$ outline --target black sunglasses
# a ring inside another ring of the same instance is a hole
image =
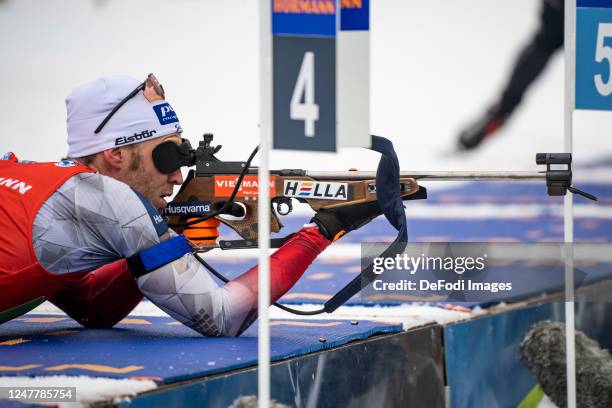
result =
[[[150,103],[166,99],[163,87],[159,82],[155,76],[151,73],[146,77],[148,78],[132,91],[115,106],[106,116],[94,131],[97,135],[104,127],[116,112],[126,103],[141,91],[143,91],[145,97]]]
[[[172,141],[166,141],[159,144],[153,149],[152,154],[153,162],[158,171],[164,174],[171,174],[183,166],[193,166],[196,162],[196,153],[187,139],[181,139],[182,144],[178,144]]]

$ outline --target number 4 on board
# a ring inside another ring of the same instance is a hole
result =
[[[304,120],[304,132],[307,137],[315,137],[315,123],[319,118],[319,107],[315,102],[315,54],[311,51],[307,51],[304,55],[298,77],[292,95],[290,103],[290,118],[293,120]]]

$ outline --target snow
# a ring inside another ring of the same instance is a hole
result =
[[[5,376],[0,378],[0,387],[76,387],[76,402],[52,403],[53,406],[59,405],[60,408],[68,408],[86,406],[90,403],[97,401],[101,401],[122,398],[128,398],[139,393],[151,390],[157,387],[153,381],[149,380],[116,379],[104,378],[94,378],[86,376],[56,376],[34,377],[21,377]]]
[[[297,316],[274,307],[270,308],[270,319],[289,319],[294,320],[298,319],[331,320],[377,320],[394,323],[401,323],[406,330],[433,323],[444,324],[465,320],[489,312],[479,309],[471,311],[461,310],[450,310],[435,306],[412,304],[402,304],[395,306],[342,306],[331,314],[323,314],[312,316]],[[165,316],[169,316],[150,301],[143,300],[128,317]],[[35,314],[47,314],[52,315],[63,314],[63,312],[49,302],[45,302],[30,313]],[[310,310],[319,309],[321,305],[309,304],[291,305],[294,309],[303,310]]]

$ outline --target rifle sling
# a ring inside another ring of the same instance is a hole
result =
[[[377,201],[383,213],[392,226],[398,231],[397,237],[379,257],[392,257],[403,252],[407,244],[407,223],[402,200],[399,181],[400,177],[399,161],[392,144],[389,140],[383,137],[372,135],[372,150],[382,153],[376,173],[376,181]],[[373,264],[369,264],[355,278],[324,304],[323,311],[330,313],[334,311],[362,289],[367,286],[378,276],[373,271]]]

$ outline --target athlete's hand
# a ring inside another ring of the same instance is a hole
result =
[[[371,202],[362,203],[319,210],[311,220],[317,225],[321,233],[328,239],[333,242],[349,232],[362,227],[378,216],[383,214],[376,200]],[[427,190],[421,186],[418,191],[413,194],[402,197],[402,201],[425,199],[427,198]]]
[[[376,217],[382,214],[379,206],[376,201],[370,202],[319,210],[311,220],[318,226],[321,233],[330,241],[335,241],[350,231],[356,230],[369,222]]]

